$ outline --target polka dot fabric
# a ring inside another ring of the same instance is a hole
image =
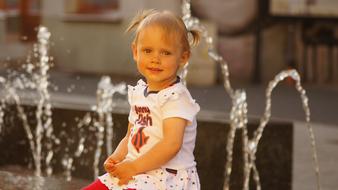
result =
[[[105,174],[99,178],[102,183],[107,186],[109,190],[131,190],[129,189],[136,190],[200,190],[200,185],[198,176],[196,168],[191,168],[186,170],[179,170],[159,169],[148,172],[147,173],[134,176],[134,180],[129,181],[128,185],[118,186],[118,179],[110,176],[109,174]]]

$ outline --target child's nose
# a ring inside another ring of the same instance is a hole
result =
[[[151,62],[154,63],[160,63],[160,59],[159,54],[154,54],[151,59]]]

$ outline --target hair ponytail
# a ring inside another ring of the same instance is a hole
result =
[[[190,45],[191,46],[195,46],[199,44],[201,36],[201,32],[197,30],[193,29],[189,30],[188,29],[188,34]]]

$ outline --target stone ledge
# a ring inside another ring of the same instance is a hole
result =
[[[261,178],[262,189],[287,190],[291,190],[293,143],[293,127],[292,123],[271,121],[267,126],[258,148],[256,164]],[[223,122],[207,121],[198,120],[198,129],[196,142],[195,155],[198,169],[202,186],[202,189],[222,189],[224,178],[224,171],[226,156],[226,145],[229,128],[229,124]],[[5,119],[5,128],[1,134],[0,143],[0,149],[3,150],[0,154],[0,166],[13,165],[20,165],[27,166],[31,155],[30,151],[20,119],[16,116],[14,107],[10,107],[5,115],[11,114],[11,119]],[[53,118],[54,134],[59,137],[61,142],[66,143],[70,138],[75,141],[80,138],[77,129],[77,122],[75,118],[81,119],[89,111],[83,110],[77,110],[53,108]],[[96,139],[95,132],[86,128],[86,138],[85,147],[89,150],[82,154],[80,159],[76,158],[74,162],[75,169],[72,175],[77,178],[92,179],[93,175],[92,167],[94,150]],[[241,131],[237,130],[235,140],[234,149],[233,166],[231,180],[231,190],[242,189],[243,174],[242,169],[242,150]],[[127,114],[114,113],[114,134],[113,147],[116,147],[119,141],[125,135],[127,123]],[[53,163],[54,170],[57,174],[62,172],[61,158],[65,155],[65,144],[56,146]],[[249,121],[248,128],[250,135],[257,126],[257,123]],[[106,150],[103,148],[99,166],[101,166],[106,157]],[[76,150],[77,143],[73,143],[67,146],[71,150]],[[25,106],[25,109],[28,113],[34,111],[34,107]],[[27,119],[34,123],[34,114]],[[69,137],[61,137],[60,134],[67,134]],[[100,174],[105,173],[101,167]]]

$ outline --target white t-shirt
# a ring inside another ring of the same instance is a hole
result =
[[[156,93],[146,93],[147,85],[143,80],[139,80],[136,86],[128,86],[128,100],[131,107],[128,119],[133,125],[129,139],[128,146],[128,153],[125,159],[134,160],[148,151],[158,142],[163,138],[163,120],[167,118],[176,117],[182,118],[187,120],[188,124],[185,128],[183,143],[180,150],[175,157],[161,167],[164,168],[169,168],[178,170],[185,169],[195,166],[196,164],[193,153],[195,145],[197,123],[196,122],[196,115],[200,109],[199,105],[195,101],[191,96],[185,85],[179,82],[171,86]]]

